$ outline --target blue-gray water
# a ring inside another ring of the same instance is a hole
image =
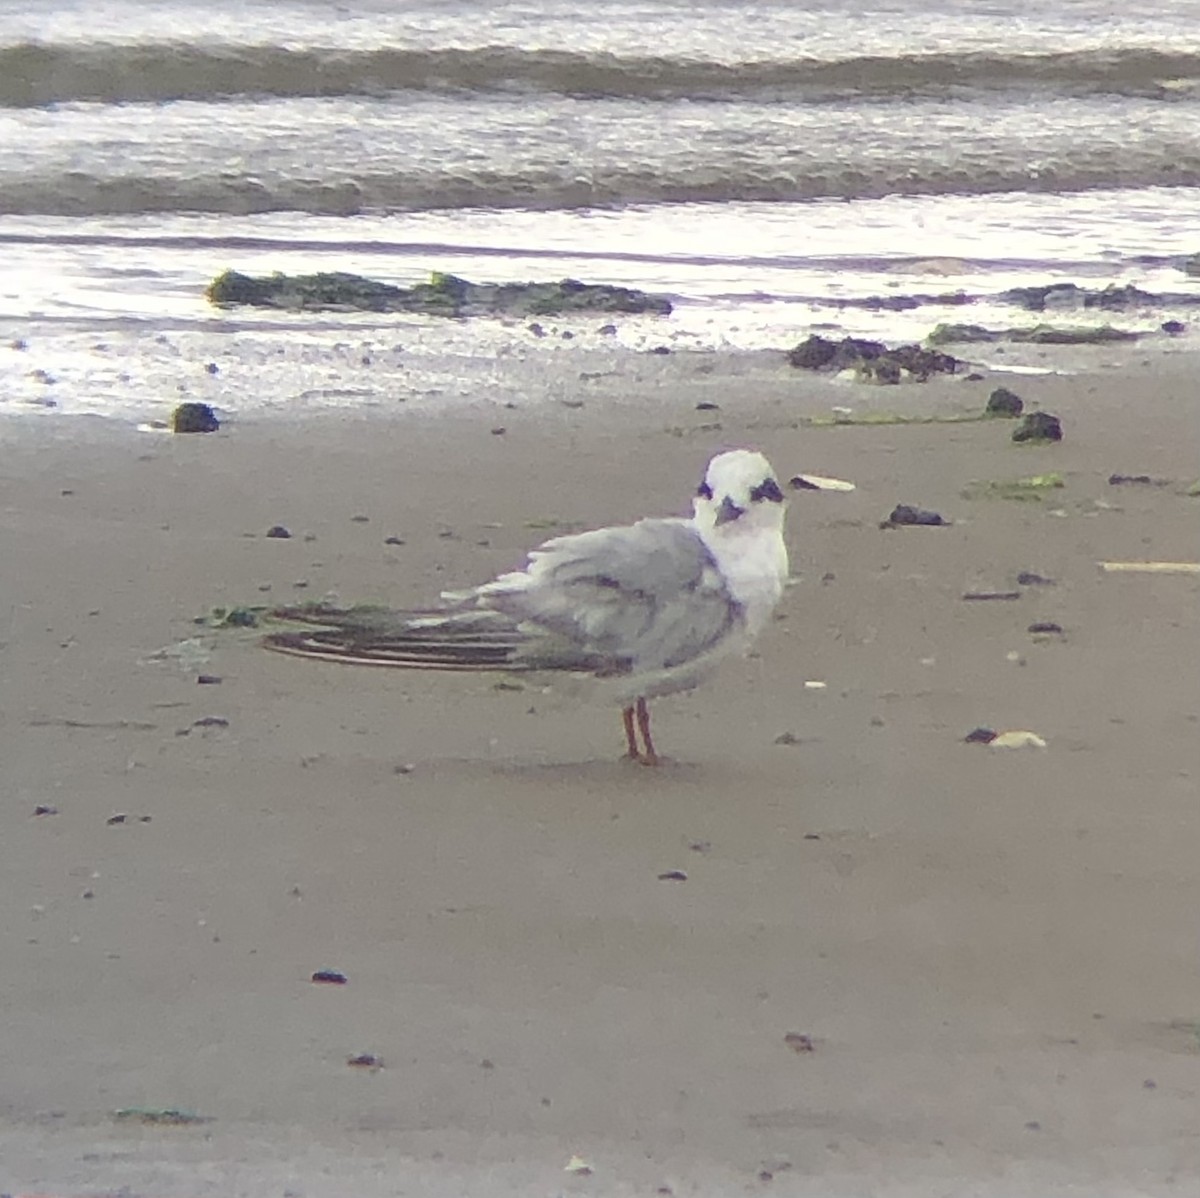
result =
[[[893,0],[889,3],[577,0],[522,5],[458,0],[327,3],[75,3],[0,0],[0,333],[31,344],[104,326],[160,332],[216,324],[199,291],[218,270],[356,269],[403,283],[440,268],[482,279],[581,277],[667,290],[679,302],[668,333],[630,326],[630,343],[666,338],[701,347],[785,345],[819,322],[880,335],[919,336],[954,312],[840,309],[844,299],[964,291],[985,300],[1009,285],[1060,279],[1182,292],[1196,287],[1177,266],[1200,247],[1200,25],[1194,0],[1046,0]],[[29,355],[0,350],[1,408],[28,400]],[[1152,328],[1173,313],[1126,314]]]

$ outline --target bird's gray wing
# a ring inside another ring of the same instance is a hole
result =
[[[527,570],[508,574],[476,591],[480,605],[506,614],[527,629],[541,631],[602,662],[601,671],[639,672],[677,667],[701,657],[735,629],[743,615],[709,551],[688,521],[661,519],[556,538],[532,552]]]

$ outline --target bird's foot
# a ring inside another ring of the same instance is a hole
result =
[[[635,753],[631,752],[623,754],[621,760],[649,767],[657,767],[664,764],[665,759],[661,757],[655,752],[644,753],[640,752]]]

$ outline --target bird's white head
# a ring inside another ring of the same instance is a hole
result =
[[[694,500],[694,520],[703,533],[727,532],[731,535],[764,531],[779,532],[784,523],[785,496],[767,459],[758,452],[740,449],[721,453],[711,459]]]

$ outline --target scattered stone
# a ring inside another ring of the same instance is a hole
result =
[[[205,371],[210,375],[215,375],[220,372],[217,364],[213,362],[206,363]]]
[[[196,728],[226,728],[230,725],[227,718],[216,716],[206,716],[194,721],[191,727]]]
[[[1022,594],[1018,589],[1013,591],[975,591],[963,593],[962,599],[969,601],[1010,601],[1020,599]]]
[[[618,286],[587,284],[571,279],[550,283],[477,284],[447,273],[433,272],[428,282],[405,288],[340,271],[302,276],[274,275],[255,278],[229,269],[212,281],[204,293],[212,304],[223,307],[240,305],[297,310],[361,310],[377,312],[408,312],[434,316],[463,317],[486,315],[545,316],[574,312],[612,312],[669,315],[673,308],[667,297]]]
[[[207,404],[196,402],[185,402],[175,407],[171,420],[171,428],[174,433],[206,433],[218,431],[220,423],[212,408]]]
[[[397,536],[389,536],[384,540],[385,545],[397,546],[401,546],[405,545],[405,541],[401,538]]]
[[[360,514],[356,514],[351,517],[351,522],[360,523],[368,523],[370,518],[366,515]]]
[[[1034,412],[1026,415],[1019,427],[1012,432],[1013,442],[1057,442],[1062,440],[1062,429],[1060,419],[1046,412]]]
[[[672,354],[670,347],[663,345],[659,345],[652,348],[649,352],[654,355],[664,356]]]
[[[1055,622],[1049,621],[1039,621],[1029,625],[1027,630],[1030,634],[1039,635],[1062,635],[1064,631],[1061,625]]]
[[[593,1172],[593,1168],[591,1164],[581,1157],[577,1155],[572,1155],[568,1162],[564,1167],[564,1171],[579,1176],[590,1176]]]
[[[312,973],[311,980],[314,983],[336,985],[345,985],[348,980],[345,974],[338,971],[329,969],[321,969]]]
[[[201,673],[197,678],[197,684],[202,685],[216,685],[221,684],[223,680],[221,676]]]
[[[685,871],[674,869],[663,872],[657,875],[658,880],[665,881],[686,881],[688,877]]]
[[[789,731],[785,731],[774,738],[774,744],[778,745],[791,746],[800,745],[802,741],[801,737],[794,733]]]
[[[995,740],[998,734],[993,730],[982,726],[977,727],[967,734],[964,739],[966,743],[977,744],[990,744]]]
[[[110,826],[124,825],[127,821],[128,817],[126,813],[115,813],[106,820],[106,824]]]
[[[991,415],[1007,417],[1016,417],[1021,415],[1023,410],[1023,400],[1014,392],[1004,387],[999,387],[991,392],[986,405],[986,412]]]
[[[810,1035],[793,1032],[784,1035],[784,1043],[799,1055],[815,1052],[815,1045]]]
[[[910,525],[915,526],[946,526],[948,522],[938,513],[903,504],[895,506],[889,517],[881,523],[880,528],[892,528]]]
[[[44,804],[38,804],[34,809],[33,816],[41,816],[56,815],[59,813],[58,808],[52,805]]]
[[[617,326],[613,324],[606,324],[599,327],[597,331],[600,335],[611,336],[616,335],[617,331]]]
[[[492,436],[504,436],[507,432],[507,428],[503,426],[492,427],[491,432]]]
[[[1183,322],[1174,319],[1163,322],[1160,326],[1161,331],[1171,336],[1178,336],[1186,333],[1187,327]]]
[[[1036,573],[1028,571],[1023,571],[1017,574],[1017,583],[1022,586],[1051,586],[1056,585],[1054,580]]]
[[[924,381],[936,374],[954,373],[962,363],[950,355],[915,344],[908,344],[889,349],[884,343],[846,336],[838,343],[814,334],[790,350],[787,356],[790,364],[799,369],[836,371],[853,370],[860,380],[894,385],[906,379]]]
[[[367,1052],[351,1055],[347,1060],[347,1065],[351,1067],[366,1069],[372,1072],[376,1072],[383,1068],[383,1059],[376,1054]]]
[[[267,538],[280,539],[290,539],[292,535],[286,527],[281,525],[274,525],[265,534]]]
[[[700,411],[715,411],[720,410],[719,406],[717,403],[709,401],[701,401],[695,405],[695,410]]]

